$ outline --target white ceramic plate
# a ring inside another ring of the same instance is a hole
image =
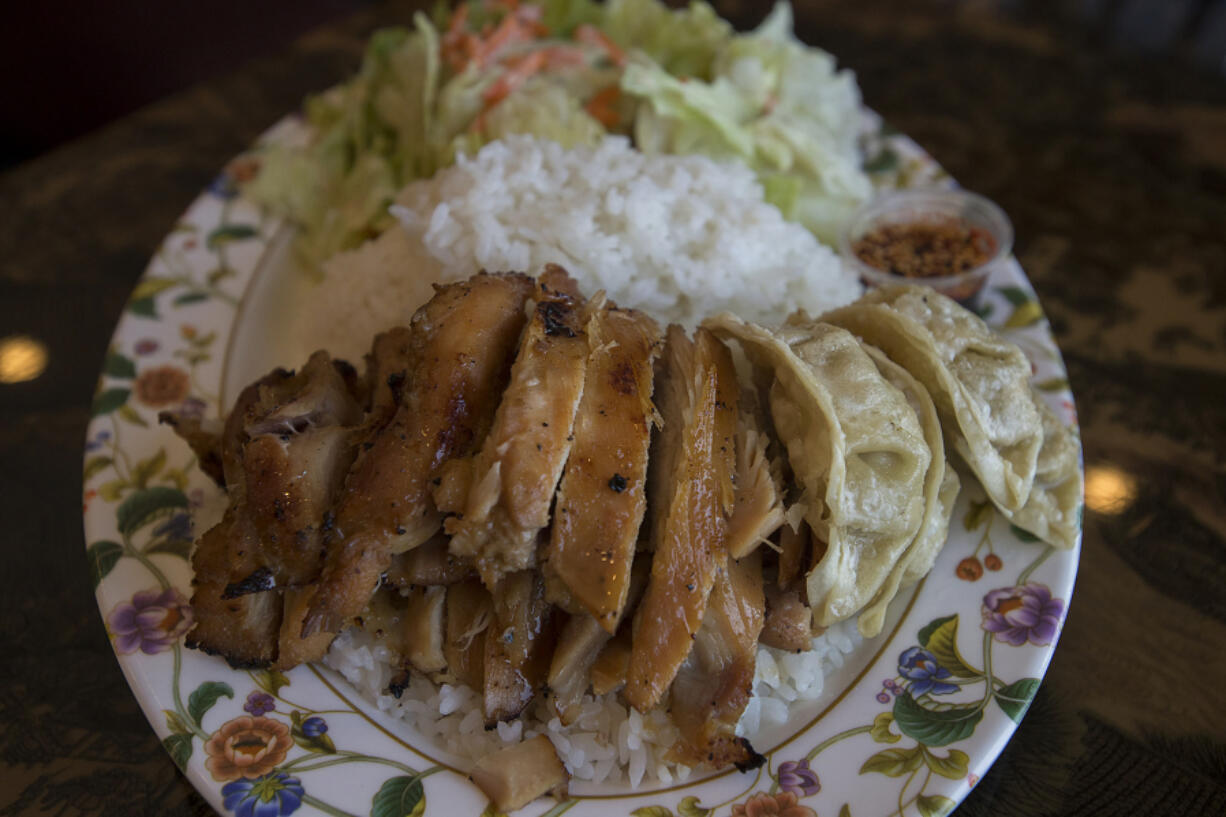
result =
[[[193,620],[189,607],[193,524],[224,505],[223,495],[195,466],[190,450],[155,419],[159,409],[189,409],[217,417],[245,384],[277,364],[288,365],[271,329],[283,321],[287,294],[302,286],[285,261],[285,229],[239,195],[237,186],[257,161],[250,154],[232,162],[168,235],[131,297],[113,337],[97,390],[85,453],[85,532],[99,606],[128,682],[166,749],[195,786],[220,812],[255,817],[318,813],[405,817],[427,814],[482,814],[486,801],[461,772],[459,759],[363,702],[345,681],[327,669],[306,665],[286,674],[232,670],[223,660],[183,648],[181,638]],[[822,696],[797,709],[783,732],[754,741],[769,762],[754,773],[695,774],[685,782],[643,784],[635,790],[573,782],[568,801],[539,800],[522,814],[625,815],[640,817],[809,817],[831,815],[944,814],[962,799],[999,753],[1028,706],[1050,660],[1074,582],[1079,552],[1048,549],[999,518],[971,480],[965,480],[948,542],[927,580],[895,601],[883,635],[865,642],[827,678]],[[1012,260],[989,283],[984,316],[1028,353],[1040,390],[1066,422],[1076,424],[1062,364],[1037,300],[1020,267]],[[871,115],[866,140],[867,167],[880,187],[949,184],[939,167],[904,136],[884,133]],[[292,137],[301,126],[289,119],[265,135],[265,141]],[[994,635],[983,624],[1004,615],[1014,627]]]

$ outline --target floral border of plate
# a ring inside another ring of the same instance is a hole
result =
[[[189,596],[192,511],[217,495],[187,452],[155,418],[159,408],[220,415],[221,354],[249,282],[278,224],[240,196],[239,185],[258,168],[260,146],[231,162],[174,227],[130,297],[103,363],[85,448],[83,504],[89,566],[108,633],[130,685],[172,759],[218,810],[242,817],[282,817],[296,812],[379,817],[423,817],[430,802],[453,812],[493,817],[483,798],[461,775],[417,752],[365,704],[350,701],[318,670],[240,672],[216,659],[183,649],[182,637],[194,621]],[[935,816],[949,812],[991,764],[1025,712],[1053,651],[1076,573],[1079,551],[1052,551],[1000,518],[973,487],[963,492],[949,544],[894,635],[867,670],[825,715],[768,754],[768,763],[755,774],[731,774],[665,790],[534,803],[525,814],[629,814],[635,817],[874,817],[887,814]],[[982,315],[1023,347],[1034,365],[1037,385],[1067,423],[1077,424],[1063,367],[1037,299],[1015,260],[990,283]],[[866,166],[879,188],[949,185],[953,182],[918,146],[866,114]],[[301,137],[303,125],[292,117],[272,128],[260,142]]]

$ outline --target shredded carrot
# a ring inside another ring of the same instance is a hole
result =
[[[590,99],[585,106],[586,112],[608,129],[613,129],[618,123],[620,118],[616,107],[621,95],[619,86],[612,85],[603,89]]]
[[[547,58],[546,70],[551,70],[560,68],[580,66],[586,64],[586,54],[579,48],[574,46],[558,45],[542,49]]]
[[[602,48],[608,55],[615,65],[620,68],[626,66],[626,54],[622,49],[601,31],[593,25],[584,23],[576,29],[574,36],[577,41]]]
[[[534,74],[540,71],[546,64],[547,56],[543,50],[538,50],[510,63],[507,70],[483,94],[483,99],[486,111],[496,105],[508,96]]]

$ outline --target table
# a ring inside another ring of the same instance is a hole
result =
[[[1116,53],[1064,19],[1020,21],[989,4],[860,0],[854,4],[812,0],[798,8],[798,30],[855,69],[867,101],[936,156],[966,186],[999,201],[1016,223],[1018,256],[1039,292],[1063,352],[1080,411],[1090,498],[1080,577],[1059,649],[1035,703],[1002,756],[958,814],[1226,814],[1226,271],[1226,84],[1176,61]],[[180,815],[212,813],[176,770],[137,708],[113,657],[91,594],[80,522],[81,453],[92,388],[110,332],[150,254],[184,208],[222,165],[308,92],[325,87],[354,70],[365,34],[378,25],[407,19],[409,8],[382,6],[312,32],[281,55],[242,66],[0,176],[0,335],[28,335],[46,345],[47,370],[32,381],[0,386],[0,512],[7,523],[0,589],[0,814]],[[754,15],[746,4],[729,3],[724,11],[741,18]]]

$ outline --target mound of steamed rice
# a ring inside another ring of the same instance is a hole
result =
[[[341,356],[359,360],[373,333],[401,324],[432,294],[430,283],[465,279],[477,270],[538,272],[547,262],[563,265],[588,295],[603,289],[618,305],[642,309],[664,323],[677,322],[691,328],[706,316],[726,309],[764,325],[776,325],[797,308],[815,315],[854,300],[863,291],[854,273],[844,268],[836,254],[764,200],[762,187],[747,167],[698,156],[647,156],[633,149],[624,137],[608,137],[598,147],[567,150],[556,143],[527,136],[513,136],[491,143],[427,180],[411,183],[398,197],[394,211],[402,228],[325,263],[325,279],[309,296],[297,323],[302,328],[304,348],[326,348]]]
[[[678,734],[662,707],[643,715],[620,701],[616,692],[597,698],[585,694],[579,719],[569,726],[562,726],[545,697],[540,695],[519,719],[485,730],[480,695],[466,686],[438,685],[415,674],[399,698],[386,693],[394,674],[388,649],[366,631],[352,629],[338,636],[323,662],[341,674],[383,713],[405,720],[424,740],[423,751],[450,754],[461,762],[472,762],[501,747],[542,733],[548,736],[574,780],[637,786],[643,781],[667,784],[687,780],[692,769],[664,759]],[[854,619],[838,623],[813,641],[813,650],[798,654],[759,645],[755,670],[754,694],[739,723],[737,733],[752,740],[759,732],[788,722],[793,706],[822,694],[824,677],[840,667],[861,641]]]

